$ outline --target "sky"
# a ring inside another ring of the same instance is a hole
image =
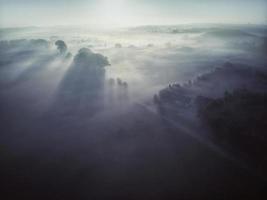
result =
[[[30,26],[43,26],[66,25],[92,25],[109,27],[116,26],[158,25],[196,23],[233,23],[238,24],[240,23],[265,24],[267,20],[267,0],[0,0],[0,27]]]

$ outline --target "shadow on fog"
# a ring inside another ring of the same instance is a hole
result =
[[[74,58],[73,62],[60,83],[59,84],[57,91],[55,95],[55,100],[52,106],[52,112],[58,119],[81,116],[90,117],[102,108],[104,103],[103,98],[104,93],[105,73],[105,66],[109,65],[108,59],[100,54],[94,53],[89,49],[83,47]]]
[[[51,43],[45,40],[39,39],[37,40],[18,40],[4,41],[0,41],[0,63],[1,75],[0,79],[1,83],[1,89],[8,89],[12,87],[20,85],[27,81],[42,77],[46,73],[50,71],[50,68],[56,70],[58,69],[58,66],[62,66],[66,64],[71,57],[71,54],[67,52],[67,46],[63,54],[59,49],[59,53],[50,49]]]
[[[23,127],[29,128],[35,127],[35,124],[31,121],[47,110],[47,107],[51,105],[51,100],[57,86],[68,67],[71,61],[69,53],[62,54],[60,51],[58,53],[51,48],[49,48],[51,43],[45,40],[39,40],[22,40],[0,41],[0,98],[1,106],[0,108],[1,118],[4,122],[6,120],[8,125],[3,124],[2,129],[6,135],[10,134],[9,125],[14,127],[14,132],[21,132]]]
[[[161,117],[142,107],[135,108],[121,116],[111,115],[108,120],[102,121],[98,118],[91,123],[81,124],[102,110],[104,106],[104,95],[108,94],[107,105],[116,105],[115,110],[122,105],[121,100],[127,98],[127,86],[119,79],[111,79],[105,94],[105,83],[106,75],[105,66],[109,64],[106,58],[87,49],[81,49],[75,57],[70,67],[64,73],[55,92],[54,101],[50,107],[47,120],[33,121],[28,110],[11,110],[6,109],[9,115],[11,111],[14,116],[19,113],[20,117],[14,119],[13,123],[9,120],[10,125],[17,128],[18,134],[22,132],[20,124],[23,124],[25,134],[31,131],[30,136],[23,136],[21,143],[18,137],[14,139],[16,152],[21,148],[27,156],[34,154],[35,160],[25,159],[20,156],[14,158],[7,156],[12,161],[6,161],[8,167],[4,168],[8,173],[4,177],[7,183],[14,181],[16,185],[16,195],[29,188],[28,184],[21,184],[21,180],[31,180],[30,187],[36,188],[27,192],[34,196],[44,193],[43,199],[52,199],[61,196],[65,199],[87,199],[89,195],[94,199],[106,199],[113,197],[119,199],[127,199],[130,195],[134,199],[168,199],[172,196],[190,199],[220,195],[228,197],[230,192],[237,193],[254,189],[249,184],[244,189],[243,184],[252,183],[257,183],[253,178],[247,178],[247,173],[233,166],[218,156],[203,145],[189,137],[180,130],[168,124],[164,124],[168,129],[162,126]],[[163,92],[160,99],[163,107],[177,109],[171,110],[167,114],[179,114],[183,117],[187,117],[186,113],[191,113],[187,105],[187,93],[183,93],[180,87],[171,86],[167,95]],[[159,74],[161,82],[163,72],[170,67],[164,63],[159,63],[159,59],[143,65],[145,69],[138,73],[147,72],[144,77],[149,78],[154,73]],[[177,103],[176,90],[180,103],[185,102],[184,113],[182,106],[178,107]],[[13,102],[10,107],[16,105],[19,100],[13,97]],[[65,45],[60,45],[61,52],[65,53]],[[218,84],[208,81],[212,85],[218,90]],[[12,171],[14,165],[20,167],[19,171],[16,169]],[[169,76],[166,72],[166,81],[170,82]],[[153,68],[160,64],[165,68]],[[140,60],[135,64],[142,64],[144,60]],[[173,74],[177,77],[174,73],[178,69],[173,67]],[[25,90],[32,90],[35,84]],[[203,91],[203,86],[195,89]],[[20,119],[28,119],[28,124]],[[173,60],[175,55],[166,59]],[[225,79],[229,81],[228,72]],[[9,139],[10,141],[10,130],[8,126]],[[179,117],[180,122],[187,126]],[[6,188],[12,188],[13,183]],[[148,55],[152,59],[156,56]],[[21,107],[26,106],[23,101]],[[127,60],[133,57],[128,55]],[[86,132],[91,134],[81,135]],[[191,93],[196,94],[195,90]]]
[[[56,55],[45,55],[40,58],[34,62],[18,75],[11,83],[7,85],[7,87],[11,87],[22,84],[22,83],[31,79],[36,76],[37,76],[46,70],[47,70],[47,66],[51,65],[52,63],[58,59],[58,56]]]

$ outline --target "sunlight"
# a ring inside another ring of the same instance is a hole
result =
[[[101,0],[96,6],[95,13],[96,19],[100,20],[96,23],[98,24],[105,25],[111,27],[127,26],[130,23],[135,23],[131,14],[133,12],[129,7],[129,6],[125,0],[117,0],[113,1],[107,0]]]
[[[0,178],[1,190],[0,199],[55,200],[59,199],[128,200],[151,199],[155,200],[176,199],[213,199],[217,197],[245,199],[267,199],[266,183],[267,179],[267,134],[267,47],[266,0],[122,0],[0,0],[0,161]]]

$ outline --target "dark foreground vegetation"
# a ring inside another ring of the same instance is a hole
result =
[[[52,199],[102,200],[117,199],[136,200],[245,199],[266,199],[266,177],[259,172],[266,174],[266,100],[267,82],[266,63],[263,57],[263,37],[241,31],[232,31],[233,26],[230,31],[211,30],[210,34],[204,34],[209,31],[168,29],[167,33],[176,34],[189,32],[204,33],[198,37],[199,47],[184,46],[167,36],[170,41],[166,45],[129,43],[129,48],[124,44],[108,44],[104,41],[94,41],[89,37],[66,38],[66,43],[57,36],[51,36],[51,40],[17,40],[0,42],[0,137],[0,172],[1,200],[32,199],[54,200]],[[153,103],[146,98],[166,84],[180,79],[180,83],[171,84],[153,97],[159,112],[157,112]],[[114,68],[121,64],[133,79],[129,78]],[[231,157],[236,158],[251,164],[248,170]],[[182,83],[197,75],[195,79]],[[220,66],[226,60],[232,61]]]
[[[244,65],[235,64],[228,62],[223,65],[207,73],[202,74],[194,80],[182,85],[178,84],[171,85],[155,95],[154,100],[158,108],[159,113],[166,119],[186,127],[190,127],[190,131],[198,137],[202,137],[206,140],[209,140],[235,156],[265,174],[267,165],[266,153],[267,151],[267,137],[266,133],[267,127],[267,95],[266,91],[267,81],[267,75],[264,69],[255,68]]]
[[[215,99],[207,98],[199,96],[197,99],[198,109],[198,114],[200,118],[211,130],[217,142],[227,144],[239,150],[247,155],[254,161],[266,166],[267,162],[266,158],[267,146],[267,137],[266,133],[267,127],[267,94],[255,93],[249,91],[245,89],[237,89],[231,93],[225,92],[224,97]]]

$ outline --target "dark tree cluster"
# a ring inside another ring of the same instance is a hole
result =
[[[55,46],[56,45],[58,50],[59,50],[61,54],[65,54],[67,50],[67,46],[65,42],[61,40],[59,40],[55,42]]]
[[[197,97],[196,102],[198,106],[198,115],[203,122],[211,129],[213,135],[219,143],[220,142],[225,143],[234,147],[262,163],[267,164],[266,156],[267,148],[267,136],[266,132],[267,128],[267,93],[257,93],[251,92],[245,89],[237,89],[231,93],[225,92],[224,97],[216,99],[207,98],[201,96]]]
[[[193,98],[193,94],[191,91],[184,87],[179,84],[174,84],[160,91],[158,95],[154,95],[154,99],[153,97],[154,102],[157,107],[159,114],[166,116],[170,118],[176,119],[177,116],[181,116],[181,115],[185,117],[186,113],[190,113],[187,111],[191,110],[192,102]]]
[[[168,102],[171,104],[177,104],[185,106],[190,104],[191,100],[191,94],[187,89],[183,87],[178,84],[173,84],[175,85],[170,85],[165,89],[164,89],[159,92],[159,96],[160,100],[164,102]]]
[[[115,46],[115,48],[122,48],[122,45],[120,43],[116,43]]]
[[[157,107],[159,114],[169,118],[175,121],[192,121],[188,125],[198,124],[203,128],[205,127],[209,129],[210,135],[215,142],[230,149],[235,149],[236,153],[240,153],[246,155],[249,159],[253,160],[260,165],[264,163],[264,166],[267,166],[266,154],[267,150],[267,95],[266,91],[267,81],[267,76],[265,71],[260,71],[254,68],[242,65],[234,64],[227,62],[223,66],[215,69],[208,73],[203,74],[199,76],[193,81],[189,81],[182,85],[174,84],[162,90],[158,94],[154,96],[154,102]]]

